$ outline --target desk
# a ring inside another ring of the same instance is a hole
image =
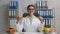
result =
[[[45,33],[37,32],[24,32],[18,33],[20,32],[15,32],[15,34],[43,34]],[[47,33],[50,34],[57,34],[54,32],[52,33]]]
[[[15,32],[15,34],[42,34],[44,33],[36,32],[24,32],[18,33],[20,32]]]

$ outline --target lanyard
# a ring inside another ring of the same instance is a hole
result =
[[[29,18],[30,22],[30,26],[32,23],[32,18]]]

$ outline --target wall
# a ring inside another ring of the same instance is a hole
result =
[[[8,16],[8,1],[10,0],[0,0],[0,34],[4,34],[5,30],[9,27]],[[47,0],[48,2],[49,9],[50,8],[55,8],[55,25],[57,34],[59,34],[60,32],[60,22],[59,24],[60,20],[60,3],[59,5],[60,1],[60,0]],[[26,8],[28,4],[35,4],[35,1],[37,0],[18,0],[19,4],[19,16],[22,16],[23,13],[26,12]]]
[[[55,11],[56,23],[56,30],[58,34],[60,34],[60,3],[59,5],[60,1],[60,0],[55,0],[55,7],[56,5]]]
[[[7,9],[9,8],[7,8],[8,6],[8,0],[0,0],[0,34],[4,34],[4,33],[8,27],[9,26],[8,19],[7,20],[8,14],[7,15],[8,11]]]

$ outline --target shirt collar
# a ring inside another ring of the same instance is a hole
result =
[[[26,17],[31,18],[33,18],[37,17],[33,15],[32,17],[28,16]]]

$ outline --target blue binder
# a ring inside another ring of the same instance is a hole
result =
[[[18,9],[18,1],[10,1],[9,4],[9,9]]]

